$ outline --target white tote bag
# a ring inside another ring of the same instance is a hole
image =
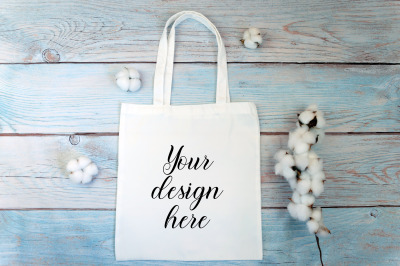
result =
[[[167,22],[160,41],[154,80],[154,105],[122,104],[120,121],[115,246],[116,260],[262,260],[262,251],[260,176],[260,135],[258,115],[254,104],[247,102],[230,103],[228,83],[226,53],[221,37],[215,26],[205,17],[199,13],[191,11],[183,11],[171,17]],[[175,27],[189,17],[202,23],[216,35],[218,46],[218,69],[216,95],[216,104],[170,106],[170,101],[173,70]],[[168,39],[166,30],[173,22]]]

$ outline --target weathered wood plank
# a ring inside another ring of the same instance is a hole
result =
[[[2,265],[28,264],[53,265],[58,264],[79,265],[106,265],[117,264],[114,255],[114,235],[115,211],[0,211],[0,261]],[[318,265],[319,259],[319,254],[314,236],[310,235],[303,223],[290,219],[285,210],[262,210],[263,224],[263,243],[264,254],[263,261],[234,261],[194,262],[140,261],[141,265],[234,265],[238,264],[255,265],[262,265],[266,263],[294,263],[304,265]],[[132,265],[134,261],[117,263],[124,265]]]
[[[117,136],[80,136],[80,141],[78,145],[71,145],[67,136],[21,137],[8,137],[2,136],[0,142],[0,209],[48,208],[90,208],[111,209],[115,208],[115,198],[117,178]],[[321,206],[346,206],[399,205],[400,193],[400,184],[399,180],[400,166],[398,159],[400,155],[400,135],[328,135],[322,144],[314,148],[324,160],[327,178],[326,189],[316,203]],[[274,161],[272,157],[277,150],[285,147],[287,142],[287,135],[263,135],[261,140],[262,207],[284,207],[288,203],[288,199],[291,195],[290,188],[283,178],[275,176],[273,172]],[[83,154],[90,157],[101,169],[100,174],[94,182],[88,185],[74,185],[66,178],[65,165],[69,160]]]
[[[400,214],[400,208],[363,208],[323,209],[324,220],[327,226],[332,231],[332,236],[325,238],[320,238],[320,243],[323,255],[323,260],[326,265],[400,265],[400,228],[399,224]]]
[[[115,264],[114,253],[114,211],[0,211],[0,262],[5,265],[24,264],[61,264],[108,265]],[[400,215],[400,208],[335,208],[323,210],[325,222],[332,232],[332,236],[320,239],[324,265],[358,264],[363,265],[396,265],[400,263],[399,253],[400,233],[398,222]],[[294,220],[289,217],[287,211],[283,209],[262,209],[263,225],[264,256],[262,262],[245,262],[246,265],[275,264],[319,265],[319,255],[314,236],[310,235],[306,230],[305,224]],[[199,262],[182,262],[140,261],[146,265],[182,265],[199,265]],[[231,265],[245,263],[236,261],[200,263],[208,265]],[[121,265],[130,265],[134,262],[122,262]]]
[[[66,2],[59,0],[33,1],[19,0],[2,0],[0,4],[0,62],[10,63],[29,62],[113,62],[117,61],[154,62],[162,29],[169,16],[183,10],[195,10],[203,13],[217,26],[227,46],[228,60],[238,62],[385,62],[400,63],[400,22],[398,18],[400,7],[398,1],[366,1],[354,3],[353,1],[328,2],[320,0],[311,3],[307,0],[275,1],[215,1],[211,0],[199,1],[194,0],[166,2],[158,0],[126,2],[122,0],[114,1],[83,1],[75,0]],[[178,29],[177,62],[208,61],[216,59],[216,45],[211,33],[198,23],[186,22]],[[265,35],[262,47],[255,51],[245,49],[240,42],[244,30],[250,26],[259,27]]]
[[[329,124],[328,132],[385,132],[400,131],[400,89],[400,66],[305,65],[249,64],[230,64],[229,69],[232,101],[248,101],[255,102],[259,113],[262,132],[287,132],[293,128],[297,113],[301,111],[310,103],[318,103],[325,112]],[[133,64],[142,73],[143,89],[135,93],[125,93],[116,86],[113,76],[124,66],[120,64],[63,64],[61,65],[0,65],[0,133],[54,133],[77,132],[118,132],[120,103],[125,102],[145,104],[151,104],[154,64]],[[174,86],[172,100],[173,104],[188,104],[211,103],[215,100],[215,64],[176,64]]]

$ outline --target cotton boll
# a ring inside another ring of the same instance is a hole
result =
[[[128,69],[126,67],[124,68],[114,76],[116,77],[114,78],[119,79],[124,78],[128,79],[130,74]]]
[[[292,218],[297,219],[298,216],[297,211],[297,204],[296,204],[292,202],[290,202],[287,207],[289,213]]]
[[[256,43],[257,45],[258,43],[258,47],[261,45],[263,40],[262,39],[261,33],[260,33],[256,35],[253,35],[252,37],[252,41]]]
[[[247,48],[252,49],[256,49],[259,45],[251,40],[252,39],[247,39],[249,40],[244,40],[244,46]]]
[[[297,188],[297,183],[296,179],[287,179],[288,182],[290,186],[293,191]]]
[[[280,163],[277,163],[275,166],[275,175],[283,175],[283,171],[282,166]]]
[[[315,179],[311,181],[311,189],[313,194],[317,197],[321,194],[324,190],[323,182],[320,180]]]
[[[134,68],[129,68],[125,67],[125,68],[115,75],[117,85],[124,91],[131,91],[133,92],[139,90],[141,86],[140,73]]]
[[[317,173],[317,172],[321,172],[323,168],[323,163],[321,159],[309,159],[309,164],[307,170],[311,175],[313,175]]]
[[[301,195],[301,204],[303,204],[307,206],[309,206],[313,205],[315,201],[315,197],[312,195],[308,193],[308,194]]]
[[[315,135],[316,139],[315,144],[322,142],[325,137],[325,133],[323,129],[317,128],[313,127],[315,128],[311,128],[310,131],[311,132]]]
[[[302,172],[300,176],[300,179],[309,180],[311,180],[311,175],[306,172]]]
[[[325,172],[319,171],[321,172],[317,172],[312,175],[312,179],[316,180],[320,180],[322,181],[326,179],[326,177],[324,173]]]
[[[301,195],[296,191],[294,191],[293,195],[292,193],[292,197],[291,199],[294,203],[299,204],[301,203]]]
[[[309,220],[307,223],[307,227],[310,233],[313,234],[317,233],[319,228],[319,226],[318,222],[317,222],[314,220]]]
[[[292,150],[293,150],[295,145],[300,142],[301,142],[301,138],[304,133],[308,131],[308,129],[306,126],[302,126],[295,129],[295,130],[289,133],[288,147]]]
[[[245,30],[244,32],[242,41],[245,40],[250,40],[251,39],[251,35],[249,29]]]
[[[288,179],[293,179],[295,178],[297,173],[291,168],[287,167],[284,167],[282,171],[282,175],[285,179],[290,180]]]
[[[303,139],[301,140],[308,144],[314,144],[316,143],[316,139],[317,135],[315,135],[315,133],[311,131],[308,131],[303,134],[301,139]]]
[[[129,91],[134,92],[140,89],[141,87],[141,80],[139,79],[130,79],[130,82]]]
[[[93,175],[90,174],[84,171],[83,173],[82,184],[86,184],[91,182],[93,178]]]
[[[248,30],[250,34],[250,37],[253,38],[256,36],[260,36],[261,34],[260,30],[259,29],[254,27],[250,27]]]
[[[306,194],[310,191],[311,187],[311,181],[307,179],[302,180],[298,181],[297,186],[297,191],[302,195]]]
[[[69,177],[73,183],[78,183],[82,182],[82,181],[84,174],[82,170],[79,170],[75,171],[69,175]]]
[[[131,68],[127,68],[129,73],[129,78],[132,79],[140,79],[140,74],[135,68],[129,67]]]
[[[292,132],[289,133],[289,137],[288,146],[295,154],[301,154],[307,152],[310,148],[310,144],[306,142],[312,142],[310,143],[316,142],[312,140],[312,139],[313,138],[308,131],[308,127],[307,126],[303,126],[298,128]],[[311,141],[310,139],[310,135],[311,137]]]
[[[97,164],[92,163],[90,164],[85,168],[84,169],[84,173],[88,175],[95,176],[98,174],[98,169],[96,165]]]
[[[91,161],[88,157],[84,156],[82,156],[78,158],[78,159],[70,161],[67,165],[67,169],[71,172],[69,176],[72,182],[77,183],[81,183],[85,184],[90,182],[91,180],[92,182],[93,177],[98,174],[98,170],[97,166],[93,163]]]
[[[319,159],[318,155],[313,151],[309,151],[308,156],[308,158],[309,160],[314,159]]]
[[[282,167],[291,167],[295,165],[295,161],[293,156],[289,154],[285,154],[287,155],[284,155],[280,161],[280,162],[282,165]]]
[[[307,108],[306,110],[314,112],[318,110],[318,108],[317,104],[310,104]]]
[[[320,207],[316,208],[315,207],[312,211],[311,218],[318,222],[320,222],[322,219],[322,211]]]
[[[260,30],[257,28],[251,27],[245,31],[243,35],[243,39],[241,40],[245,47],[249,48],[250,49],[255,49],[260,46],[262,42],[262,38]]]
[[[309,123],[315,116],[315,115],[316,114],[311,111],[306,110],[299,114],[298,119],[301,123],[301,124],[305,124],[305,125]]]
[[[75,159],[72,160],[70,160],[67,165],[66,168],[68,172],[74,172],[81,169],[80,168],[78,161]]]
[[[289,136],[288,145],[289,149],[293,150],[295,146],[295,144],[299,142],[300,140],[300,136],[294,132],[289,132]]]
[[[78,163],[80,168],[82,169],[88,166],[91,162],[91,161],[88,157],[84,156],[82,156],[78,158]]]
[[[302,171],[304,171],[307,166],[309,162],[308,158],[308,154],[306,153],[302,153],[304,154],[295,155],[294,158],[295,162],[295,166]]]
[[[305,153],[309,151],[310,149],[310,145],[304,142],[299,142],[297,143],[296,143],[293,150],[296,155]]]
[[[284,156],[285,155],[289,153],[285,150],[280,150],[276,153],[275,153],[274,157],[276,161],[279,161],[277,162],[281,161]]]
[[[311,215],[312,211],[311,208],[303,204],[296,204],[296,212],[298,220],[303,221],[305,221],[309,219]]]
[[[317,123],[316,127],[318,128],[322,128],[324,127],[326,123],[325,124],[325,120],[323,116],[323,112],[318,110],[316,111]]]
[[[121,78],[116,80],[117,85],[124,91],[129,91],[130,83],[130,82],[129,78]]]

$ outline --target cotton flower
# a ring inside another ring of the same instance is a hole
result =
[[[316,207],[318,208],[314,208],[312,212],[311,218],[318,222],[321,221],[322,217],[322,211],[320,207]]]
[[[324,172],[320,171],[321,172],[317,172],[312,175],[312,179],[315,180],[319,180],[323,181],[326,180],[326,176],[325,176]]]
[[[311,190],[311,181],[307,179],[301,180],[299,180],[297,184],[297,188],[296,188],[298,192],[302,195],[306,194],[307,193]]]
[[[311,208],[310,207],[303,204],[296,204],[297,219],[301,221],[305,221],[308,220],[312,212]]]
[[[323,171],[323,161],[315,152],[311,150],[312,146],[318,142],[324,134],[322,127],[326,124],[323,117],[323,113],[319,111],[316,105],[310,105],[307,109],[298,115],[297,128],[289,133],[288,147],[288,151],[282,150],[277,152],[274,157],[277,162],[275,166],[275,173],[284,177],[288,182],[293,192],[290,202],[287,207],[290,216],[301,221],[307,221],[307,227],[310,232],[319,236],[327,235],[331,233],[325,226],[323,222],[321,208],[313,208],[316,199],[324,190],[324,183],[326,177]]]
[[[308,165],[309,163],[309,158],[307,153],[302,153],[304,154],[298,154],[294,156],[295,164],[295,165],[299,170],[304,171]]]
[[[315,201],[315,197],[311,194],[308,193],[308,194],[301,195],[300,200],[302,205],[303,204],[307,206],[311,206],[313,205]]]
[[[293,194],[292,195],[292,199],[291,197],[292,202],[296,204],[300,204],[301,202],[301,195],[296,191],[295,190]]]
[[[305,126],[297,127],[294,131],[289,133],[289,137],[288,146],[294,153],[296,155],[305,153],[309,151],[311,146],[312,145],[316,143],[317,137],[313,132],[309,131],[309,128]]]
[[[277,161],[281,161],[284,156],[288,154],[289,154],[289,152],[285,150],[279,150],[274,156],[275,160]]]
[[[139,90],[141,86],[140,74],[136,69],[132,68],[124,67],[122,70],[115,75],[117,85],[124,91],[129,91],[133,92]]]
[[[296,179],[287,179],[288,182],[292,190],[295,190],[297,187],[297,183]]]
[[[311,182],[311,190],[313,194],[317,197],[324,191],[323,181],[322,180],[314,179]]]
[[[307,168],[307,171],[312,175],[316,174],[317,173],[322,171],[323,165],[323,161],[319,158],[311,158],[313,159],[309,159],[309,164]]]
[[[292,202],[290,202],[287,207],[289,213],[291,217],[297,219],[298,215],[297,214],[297,205],[299,205]]]
[[[262,42],[262,38],[260,30],[257,28],[251,27],[245,31],[243,35],[243,39],[241,41],[244,45],[245,47],[250,49],[254,49],[258,48],[261,44]]]
[[[317,105],[314,104],[309,106],[306,110],[299,114],[298,115],[298,125],[301,126],[305,125],[310,128],[316,127],[317,128],[321,128],[325,126],[325,120],[323,116],[323,113],[319,110],[318,109]]]
[[[287,180],[292,179],[296,177],[296,172],[293,168],[295,161],[293,155],[290,154],[285,151],[280,151],[275,155],[275,159],[279,161],[278,162],[275,166],[275,174],[284,176]]]
[[[79,183],[86,184],[92,181],[93,177],[97,175],[98,173],[98,169],[96,165],[89,158],[85,156],[82,156],[77,159],[74,159],[68,162],[66,168],[69,173],[69,177],[73,183]]]
[[[310,180],[312,179],[312,177],[309,173],[305,171],[306,172],[302,172],[300,176],[300,179],[307,180],[305,179]]]
[[[316,234],[318,231],[319,227],[319,223],[316,221],[312,219],[307,222],[307,227],[310,233],[312,234]]]

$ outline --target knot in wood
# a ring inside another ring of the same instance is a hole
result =
[[[374,208],[374,210],[373,208],[370,212],[370,216],[375,217],[373,218],[377,218],[378,214],[379,216],[379,211],[378,210]]]
[[[52,49],[45,49],[42,53],[42,57],[44,61],[48,63],[52,63],[59,62],[60,60],[60,56],[58,52],[56,50]]]
[[[69,140],[72,145],[76,145],[79,144],[80,140],[80,137],[77,135],[70,135],[69,138]]]

